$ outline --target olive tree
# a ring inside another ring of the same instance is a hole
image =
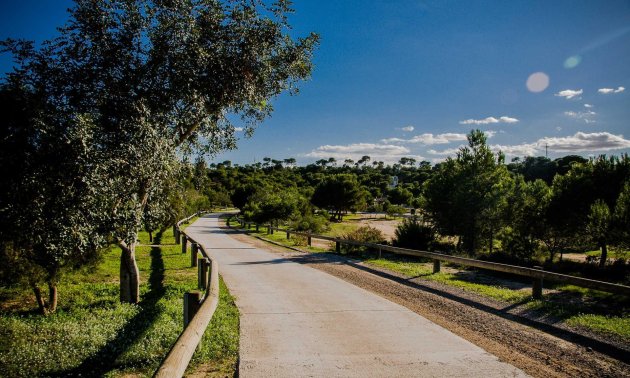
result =
[[[69,23],[60,29],[60,36],[37,47],[30,41],[8,40],[3,42],[4,49],[13,53],[18,67],[8,75],[8,80],[26,88],[47,105],[48,118],[66,120],[83,117],[94,134],[89,147],[92,152],[91,174],[98,178],[94,187],[105,201],[100,204],[102,222],[121,250],[120,288],[122,302],[139,302],[139,273],[135,258],[135,243],[149,198],[167,181],[172,179],[180,155],[192,152],[210,154],[236,147],[235,123],[244,125],[248,136],[273,110],[271,99],[284,92],[297,93],[297,83],[310,75],[312,53],[319,39],[314,33],[304,38],[293,38],[289,32],[288,15],[291,11],[288,1],[280,0],[268,5],[262,1],[239,0],[227,2],[209,0],[77,0],[70,12]]]

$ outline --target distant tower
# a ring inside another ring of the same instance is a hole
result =
[[[548,145],[546,142],[545,147],[545,157],[548,158]]]

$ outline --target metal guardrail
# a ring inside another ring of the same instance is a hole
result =
[[[568,284],[618,294],[630,296],[630,286],[623,285],[546,271],[541,268],[531,268],[485,261],[431,252],[396,247],[380,244],[366,243],[305,232],[301,232],[275,227],[270,225],[266,226],[269,232],[278,231],[287,233],[287,239],[292,235],[306,236],[310,247],[312,238],[335,242],[337,252],[342,244],[368,247],[378,251],[380,256],[381,250],[396,254],[428,258],[434,260],[433,273],[440,272],[440,262],[443,261],[457,264],[533,278],[533,297],[538,299],[542,297],[542,286],[543,280]],[[261,225],[251,222],[247,222],[237,217],[233,217],[244,227],[249,227],[253,224],[258,229]]]
[[[179,244],[181,238],[182,252],[185,253],[187,241],[191,242],[191,266],[198,266],[198,288],[205,291],[205,296],[201,297],[201,292],[184,293],[184,329],[165,359],[155,373],[153,377],[167,378],[182,377],[207,327],[210,322],[219,302],[219,270],[218,263],[209,256],[204,247],[193,238],[180,229],[181,224],[188,222],[191,218],[206,212],[199,212],[177,222],[173,231],[177,231],[176,240]],[[198,253],[202,254],[203,258],[198,258]]]

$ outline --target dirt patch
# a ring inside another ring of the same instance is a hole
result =
[[[495,355],[500,359],[517,367],[535,377],[626,377],[630,368],[627,363],[629,352],[614,348],[609,348],[596,340],[553,325],[554,319],[547,319],[548,323],[528,319],[518,306],[499,302],[435,282],[412,278],[363,264],[341,256],[326,254],[309,254],[290,251],[239,232],[232,232],[232,236],[239,240],[273,252],[331,274],[406,307]]]
[[[347,222],[356,224],[360,226],[369,226],[380,230],[383,234],[388,240],[392,240],[395,236],[395,231],[400,223],[400,220],[392,220],[381,218],[371,217],[367,215],[361,218],[348,220]]]

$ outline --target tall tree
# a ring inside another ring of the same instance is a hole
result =
[[[269,4],[244,0],[221,2],[209,0],[168,1],[160,0],[77,0],[59,37],[45,43],[37,50],[31,42],[11,40],[3,42],[3,48],[12,52],[19,66],[7,78],[17,88],[27,88],[56,112],[50,117],[71,120],[81,116],[94,132],[95,163],[90,167],[103,179],[98,190],[109,198],[107,224],[121,250],[121,301],[136,303],[139,299],[139,274],[135,258],[135,242],[145,208],[152,193],[172,177],[178,156],[193,150],[212,154],[235,146],[233,120],[240,117],[249,135],[255,126],[271,114],[273,109],[269,99],[285,91],[297,93],[296,84],[310,75],[312,54],[318,40],[316,35],[295,39],[290,36],[287,16],[291,11],[288,1],[282,0]]]
[[[424,195],[426,208],[429,216],[441,232],[446,235],[459,235],[465,251],[471,254],[480,247],[479,236],[483,231],[488,231],[490,247],[498,226],[506,192],[510,187],[510,177],[503,163],[503,154],[495,155],[486,144],[487,138],[481,130],[473,130],[468,136],[468,146],[460,148],[455,159],[449,158],[439,166],[432,178],[425,183],[425,191]]]

